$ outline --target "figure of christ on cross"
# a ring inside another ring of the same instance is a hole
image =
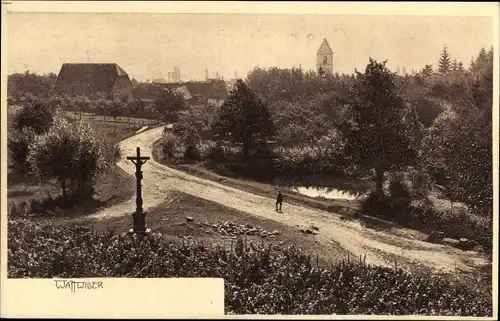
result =
[[[145,225],[145,214],[142,207],[143,203],[142,196],[141,181],[143,177],[141,169],[142,165],[146,163],[146,161],[150,159],[150,157],[140,156],[140,147],[137,147],[137,155],[135,156],[127,157],[127,159],[131,161],[135,164],[136,168],[136,174],[135,172],[137,189],[136,202],[136,210],[133,216],[133,230],[130,232],[137,233],[146,233],[147,231]]]

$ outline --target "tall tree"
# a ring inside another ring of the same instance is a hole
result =
[[[221,139],[226,139],[233,143],[238,143],[242,144],[243,152],[243,162],[246,163],[250,149],[264,144],[275,135],[275,130],[270,112],[268,106],[244,83],[239,79],[225,102],[221,107],[213,127],[216,136]]]
[[[166,88],[162,90],[157,94],[157,98],[155,100],[155,107],[158,113],[166,120],[172,120],[172,117],[180,111],[187,109],[187,103],[185,98],[183,94],[177,91]]]
[[[456,59],[454,59],[451,65],[451,70],[454,74],[455,73],[458,71],[458,64]]]
[[[451,110],[440,115],[428,130],[422,145],[422,149],[426,166],[432,171],[438,168],[448,177],[447,187],[449,188],[454,199],[464,202],[483,215],[491,214],[493,197],[492,190],[492,110],[493,88],[493,73],[492,62],[482,70],[478,70],[477,78],[473,80],[472,88],[465,87],[461,89],[460,95],[455,95],[456,99],[451,102]]]
[[[38,99],[34,101],[25,103],[23,107],[15,114],[13,121],[13,127],[17,130],[21,131],[24,129],[29,129],[33,130],[36,134],[40,134],[45,132],[49,129],[53,122],[54,112],[50,105],[46,104]]]
[[[448,50],[446,46],[444,46],[441,56],[439,60],[439,67],[438,69],[441,74],[448,74],[451,70],[451,60],[449,55]]]
[[[358,165],[375,169],[375,175],[376,189],[378,193],[383,194],[384,173],[388,171],[401,168],[412,163],[416,155],[417,143],[412,134],[416,125],[409,122],[415,118],[402,98],[397,93],[393,75],[386,66],[386,62],[380,63],[370,58],[370,63],[366,66],[364,74],[356,71],[357,77],[356,82],[352,89],[353,102],[349,104],[347,111],[348,116],[341,126],[346,141],[345,152],[348,159]]]
[[[433,72],[433,70],[432,65],[428,64],[426,64],[424,68],[423,68],[421,72],[424,77],[428,77],[432,76]]]

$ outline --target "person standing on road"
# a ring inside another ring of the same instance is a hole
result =
[[[276,203],[276,211],[281,211],[283,199],[283,195],[281,191],[278,191],[278,193]],[[278,210],[278,206],[279,204],[279,208]]]

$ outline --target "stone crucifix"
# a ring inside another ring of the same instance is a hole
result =
[[[136,180],[137,191],[136,200],[136,210],[133,216],[133,230],[130,230],[130,232],[137,233],[146,233],[148,232],[145,227],[145,214],[142,207],[143,203],[142,196],[142,188],[141,181],[143,177],[141,169],[142,165],[146,163],[151,157],[140,156],[140,147],[137,147],[137,152],[136,156],[127,157],[127,159],[131,161],[135,164],[136,168],[136,174],[135,172]]]

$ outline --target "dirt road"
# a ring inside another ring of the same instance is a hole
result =
[[[327,212],[302,206],[286,204],[283,213],[277,213],[274,209],[274,199],[260,196],[196,177],[170,168],[158,163],[151,159],[143,167],[143,191],[144,207],[146,211],[168,200],[169,196],[169,191],[176,190],[246,212],[250,215],[255,215],[279,222],[293,227],[314,225],[319,228],[319,233],[314,236],[318,241],[326,245],[336,243],[355,256],[366,255],[366,261],[373,264],[393,267],[395,259],[402,264],[420,264],[441,272],[455,271],[457,268],[463,271],[472,271],[480,265],[487,264],[487,260],[474,251],[465,252],[449,246],[433,244],[409,238],[403,237],[391,230],[377,231],[363,226],[355,221],[343,220],[337,215]],[[125,157],[135,155],[137,146],[141,148],[141,154],[151,156],[153,143],[162,136],[163,126],[136,135],[125,140],[120,143],[123,153],[123,159],[119,161],[118,166],[131,175],[134,175],[135,167],[130,161],[125,160]],[[107,208],[93,215],[92,218],[103,218],[130,214],[135,208],[135,198],[126,202]]]

